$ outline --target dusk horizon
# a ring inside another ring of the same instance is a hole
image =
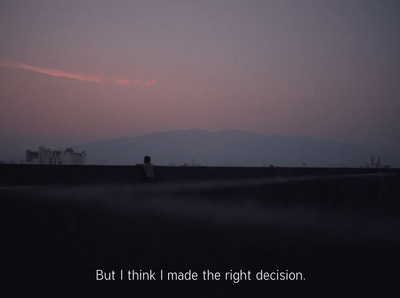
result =
[[[166,3],[161,1],[110,1],[26,2],[4,1],[0,4],[0,142],[3,148],[17,144],[40,144],[50,147],[80,144],[86,142],[142,135],[162,131],[197,129],[219,131],[236,129],[271,135],[300,135],[348,142],[394,154],[400,152],[399,48],[400,8],[396,1],[252,1],[174,1]]]
[[[9,155],[4,147],[0,151],[0,161],[7,163],[29,163],[25,156],[26,151],[36,152],[41,148],[63,152],[69,148],[77,152],[86,152],[85,165],[133,165],[141,161],[144,155],[151,155],[155,164],[159,166],[175,166],[190,165],[213,166],[267,167],[272,166],[297,167],[400,167],[400,155],[377,150],[354,143],[331,139],[318,138],[302,135],[268,135],[256,132],[241,130],[227,130],[215,131],[199,129],[188,129],[186,130],[178,130],[162,131],[134,136],[129,136],[91,141],[74,144],[68,143],[52,146],[46,144],[33,142],[30,144],[10,146]]]

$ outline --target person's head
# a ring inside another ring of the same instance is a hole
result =
[[[151,161],[151,160],[150,156],[145,156],[144,159],[144,163],[150,163]]]

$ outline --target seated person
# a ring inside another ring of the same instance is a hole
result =
[[[153,169],[153,163],[152,165],[150,156],[145,156],[144,159],[144,163],[142,164],[144,171],[144,179],[147,180],[154,179],[155,177]]]

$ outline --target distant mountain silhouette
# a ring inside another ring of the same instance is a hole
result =
[[[159,132],[141,136],[88,143],[73,147],[78,151],[85,150],[88,155],[88,164],[119,165],[129,165],[140,163],[145,155],[150,155],[155,165],[172,165],[177,166],[184,165],[225,166],[267,166],[271,165],[278,166],[315,166],[319,167],[332,166],[341,166],[356,167],[369,165],[372,155],[376,160],[380,157],[381,165],[387,165],[396,166],[400,165],[400,157],[389,154],[381,153],[371,149],[357,145],[331,140],[323,140],[305,136],[288,136],[266,135],[257,133],[234,130],[229,131],[213,132],[202,130],[184,130],[176,131]]]

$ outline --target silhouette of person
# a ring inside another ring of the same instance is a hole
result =
[[[153,167],[153,163],[152,165],[150,156],[145,156],[144,158],[144,162],[142,166],[143,166],[144,172],[144,179],[147,180],[151,180],[155,178]]]

